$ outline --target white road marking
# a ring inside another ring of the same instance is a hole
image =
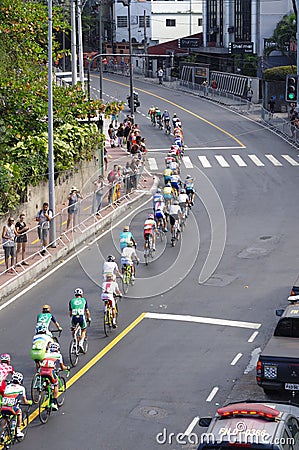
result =
[[[196,417],[192,420],[190,424],[187,428],[183,434],[183,436],[189,436],[192,432],[194,428],[197,424],[199,420],[199,417],[198,416]]]
[[[218,391],[219,389],[219,387],[214,387],[209,395],[206,400],[207,402],[211,402]]]
[[[205,317],[185,315],[166,314],[162,313],[156,313],[148,312],[145,314],[145,318],[155,319],[162,320],[167,320],[189,322],[200,323],[205,324],[216,325],[220,325],[241,328],[253,329],[258,330],[262,325],[258,323],[230,320]]]
[[[236,364],[243,355],[241,354],[243,353],[238,353],[235,357],[231,362],[230,365],[232,366],[236,365]]]
[[[184,156],[183,155],[182,160],[186,168],[193,168],[193,165],[189,157],[190,156]]]
[[[233,160],[234,159],[238,166],[242,167],[246,167],[247,165],[243,159],[242,159],[240,155],[232,155]]]
[[[298,162],[293,159],[293,158],[288,155],[281,155],[283,158],[293,166],[298,166],[299,164]]]
[[[158,170],[157,162],[156,162],[155,158],[148,158],[148,162],[149,164],[150,170]]]
[[[282,163],[273,156],[274,155],[269,154],[265,154],[265,157],[275,166],[282,166]]]
[[[248,155],[248,156],[252,161],[255,165],[260,166],[258,167],[264,166],[264,163],[255,155]]]
[[[230,167],[226,160],[225,159],[222,155],[215,155],[215,158],[222,168],[223,167]]]
[[[247,147],[239,146],[235,146],[231,147],[195,147],[193,148],[189,147],[188,150],[228,150],[241,149],[243,150]]]
[[[253,342],[258,334],[258,331],[254,331],[256,332],[253,332],[251,336],[249,337],[248,342],[251,342],[249,343]]]
[[[203,156],[199,155],[198,158],[204,168],[210,168],[212,167],[206,156]]]

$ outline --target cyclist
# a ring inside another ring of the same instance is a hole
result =
[[[163,190],[163,194],[166,206],[167,208],[167,205],[170,205],[173,197],[172,194],[172,187],[170,181],[169,183],[168,181]]]
[[[171,233],[173,233],[175,223],[177,220],[178,226],[178,231],[180,231],[180,223],[182,215],[182,212],[178,201],[176,200],[174,200],[173,205],[172,203],[169,210],[169,214],[171,229]]]
[[[160,109],[157,107],[155,107],[155,116],[156,122],[158,125],[162,127],[163,126],[162,123],[162,117]]]
[[[172,175],[171,176],[171,184],[172,188],[176,195],[178,194],[179,190],[179,188],[181,184],[180,176],[178,175],[177,171],[173,171]]]
[[[152,247],[153,251],[155,251],[156,237],[156,233],[155,233],[157,225],[153,214],[148,214],[148,218],[145,220],[144,225],[144,249],[146,249],[146,243],[149,239],[149,236],[152,236]]]
[[[158,202],[160,202],[164,200],[164,198],[162,192],[160,188],[158,188],[156,192],[153,196],[153,208],[155,211],[155,204]]]
[[[40,371],[41,376],[49,378],[51,385],[51,389],[53,393],[53,402],[51,406],[53,411],[57,411],[58,409],[57,399],[58,395],[58,370],[69,370],[69,367],[64,365],[62,356],[60,351],[60,347],[58,343],[55,342],[50,344],[49,351],[45,355],[43,360],[40,365],[41,366]]]
[[[168,129],[170,122],[170,116],[168,110],[164,110],[163,115],[162,113],[162,117],[164,124],[164,128],[167,129]]]
[[[194,202],[195,194],[194,183],[194,179],[189,175],[187,175],[186,178],[184,185],[184,187],[188,196],[190,200],[191,205],[193,206]]]
[[[156,111],[154,106],[151,106],[148,112],[149,117],[150,116],[151,122],[154,126],[156,122],[155,115]]]
[[[139,259],[136,253],[135,248],[133,248],[133,244],[131,241],[126,245],[128,246],[123,249],[121,256],[121,262],[122,266],[129,265],[132,267],[132,275],[131,277],[133,281],[135,278],[135,268],[133,260],[135,260],[138,265],[139,263]]]
[[[71,322],[72,335],[74,336],[75,328],[78,323],[81,328],[81,338],[79,341],[79,346],[83,354],[84,352],[84,347],[83,347],[85,336],[86,338],[86,332],[87,322],[91,323],[91,317],[87,302],[87,301],[83,296],[83,290],[80,288],[75,288],[74,293],[75,297],[69,301],[69,314],[72,319]]]
[[[112,307],[113,328],[117,328],[116,319],[115,300],[115,296],[119,296],[121,297],[122,295],[119,288],[117,283],[113,280],[113,276],[111,274],[107,274],[106,280],[102,285],[102,291],[101,298],[104,302],[109,301],[111,309]]]
[[[47,329],[46,325],[42,323],[36,329],[36,333],[34,337],[33,338],[32,347],[30,353],[31,358],[35,361],[36,365],[36,369],[38,370],[40,362],[41,361],[42,361],[47,350],[49,346],[49,344],[53,342],[52,336],[51,336],[47,333]]]
[[[165,215],[166,206],[163,197],[163,201],[161,202],[156,202],[154,211],[155,217],[156,222],[159,227],[159,222],[163,221],[162,222],[164,228],[163,231],[166,232],[168,231],[167,227],[166,214]]]
[[[175,135],[174,143],[179,149],[179,158],[180,158],[184,150],[184,146],[183,141],[181,137],[177,135],[176,137]]]
[[[186,217],[186,209],[187,205],[190,206],[190,201],[188,196],[186,193],[185,189],[181,189],[178,197],[178,201],[181,208],[183,218],[184,217]]]
[[[61,327],[54,316],[54,315],[51,314],[51,309],[50,305],[43,305],[42,308],[42,312],[37,316],[37,320],[36,329],[40,324],[44,324],[46,326],[47,330],[47,334],[49,334],[52,338],[52,334],[49,329],[51,322],[53,322],[58,330],[63,331]]]
[[[3,396],[5,388],[6,388],[8,375],[13,373],[14,372],[14,368],[11,364],[11,358],[9,354],[2,354],[0,358],[0,396]]]
[[[181,124],[181,120],[177,117],[176,113],[174,113],[172,119],[173,127],[174,129],[179,125],[177,124]]]
[[[126,248],[128,243],[131,242],[132,242],[134,246],[136,246],[136,242],[129,228],[129,226],[124,226],[123,230],[120,234],[120,247],[121,253],[125,247]]]
[[[103,264],[103,281],[106,281],[106,278],[107,274],[112,274],[115,282],[116,278],[115,272],[121,279],[122,277],[117,264],[115,261],[115,257],[113,255],[109,255],[107,258],[107,259]]]
[[[21,431],[22,419],[22,411],[19,405],[21,403],[32,405],[32,401],[27,399],[26,395],[26,391],[24,386],[22,386],[23,380],[23,374],[19,372],[14,372],[12,376],[11,382],[6,386],[2,400],[1,413],[5,421],[5,416],[13,415],[17,416],[17,425],[16,436],[19,438],[23,438],[25,434]],[[6,424],[3,423],[4,427]]]
[[[169,181],[170,183],[172,172],[172,170],[168,167],[166,167],[163,172],[164,180],[164,182],[165,186]]]

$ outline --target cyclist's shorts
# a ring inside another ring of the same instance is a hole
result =
[[[133,264],[133,262],[131,258],[123,257],[122,255],[121,260],[121,265],[128,265],[132,266]]]
[[[15,405],[11,407],[6,406],[2,406],[1,408],[1,412],[2,416],[6,416],[15,415],[19,414],[21,411],[21,409],[18,404]]]
[[[37,361],[42,361],[44,358],[46,351],[46,349],[31,349],[30,354],[32,360]]]
[[[51,368],[41,368],[40,373],[40,375],[49,379],[52,385],[56,386],[58,383],[58,377],[57,372],[55,369]]]
[[[164,199],[167,200],[172,200],[172,195],[170,194],[164,194]]]
[[[0,395],[2,396],[4,395],[4,391],[6,387],[6,384],[7,386],[6,380],[2,380],[0,384]]]
[[[171,215],[169,217],[170,221],[170,225],[174,226],[175,225],[175,221],[178,220],[178,216],[176,214],[175,216]]]
[[[186,188],[186,194],[189,195],[194,193],[194,189],[192,188]]]
[[[113,294],[106,293],[102,293],[101,297],[102,301],[106,302],[107,300],[109,303],[110,307],[114,308],[115,306],[115,299],[113,295]]]
[[[159,210],[158,209],[155,213],[156,220],[157,219],[164,219],[165,217],[165,215],[163,211]]]
[[[72,331],[76,326],[78,323],[81,329],[85,329],[87,326],[86,320],[84,315],[79,315],[81,316],[73,316],[72,319],[71,323],[72,327]]]
[[[179,189],[179,187],[178,182],[171,182],[171,186],[178,191]]]
[[[164,174],[164,183],[167,184],[167,182],[171,181],[171,176],[165,176]]]
[[[145,230],[144,233],[144,240],[147,240],[145,241],[149,240],[149,237],[152,236],[153,236],[153,232],[149,230]]]

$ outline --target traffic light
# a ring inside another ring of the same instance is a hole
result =
[[[287,75],[286,82],[286,91],[285,100],[289,102],[297,102],[297,91],[298,79],[298,75]]]

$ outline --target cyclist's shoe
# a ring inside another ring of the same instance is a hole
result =
[[[112,326],[114,329],[118,327],[118,325],[117,324],[113,324],[113,326]]]
[[[24,438],[24,434],[18,426],[16,433],[16,437],[19,438]]]
[[[154,245],[153,247],[153,251],[156,251],[156,249]]]
[[[166,228],[165,227],[163,231],[165,232],[168,232],[168,229]]]
[[[81,343],[83,344],[79,343],[79,351],[84,354],[85,354],[85,349],[84,351],[83,343]]]
[[[58,411],[58,404],[56,403],[52,403],[52,407],[51,405],[52,411]]]
[[[134,281],[135,280],[135,276],[133,275],[131,275],[131,280]]]

